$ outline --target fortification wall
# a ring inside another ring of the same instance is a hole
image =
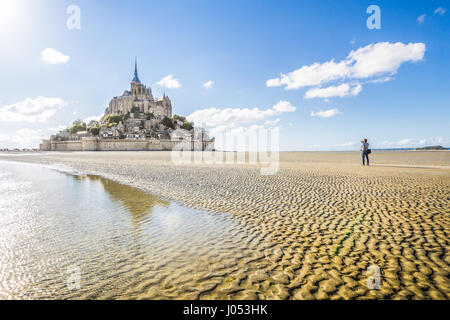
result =
[[[98,146],[96,150],[101,151],[136,151],[157,150],[162,150],[161,143],[148,140],[139,140],[123,139],[118,140],[98,140]]]
[[[52,141],[51,144],[51,151],[81,151],[83,150],[82,145],[82,141],[80,140],[76,140],[78,141],[64,141],[56,142]]]
[[[85,137],[81,140],[73,141],[54,141],[44,140],[40,147],[40,151],[151,151],[172,150],[176,147],[183,150],[212,150],[214,145],[207,147],[211,142],[206,141],[190,142],[185,142],[166,140],[155,140],[157,139],[147,140],[121,139],[115,140],[104,140],[92,137]]]

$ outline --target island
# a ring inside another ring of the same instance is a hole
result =
[[[88,123],[78,120],[74,121],[72,125],[47,139],[43,140],[40,146],[40,151],[135,151],[158,150],[196,150],[201,151],[214,150],[214,138],[210,138],[208,132],[200,127],[195,127],[194,123],[187,121],[184,116],[172,115],[172,106],[170,98],[164,94],[162,98],[153,97],[151,89],[140,82],[138,75],[137,61],[135,61],[134,76],[131,82],[130,90],[125,90],[121,96],[115,97],[111,100],[103,115],[99,121],[93,120]]]
[[[436,146],[429,146],[417,148],[414,149],[415,151],[419,151],[423,150],[427,151],[436,150],[445,150],[447,149],[441,146],[442,145],[438,145]]]

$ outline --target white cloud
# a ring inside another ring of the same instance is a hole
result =
[[[42,139],[41,134],[42,133],[40,129],[34,129],[22,128],[13,133],[7,134],[0,134],[0,148],[7,148],[11,149],[18,148],[20,149],[25,148],[37,148]]]
[[[442,143],[443,142],[443,138],[441,137],[437,137],[431,141],[433,142],[431,143]]]
[[[385,77],[374,79],[366,82],[373,83],[382,83],[391,81],[395,78],[389,76],[387,77]]]
[[[159,86],[171,89],[181,88],[181,82],[180,84],[179,79],[173,78],[173,75],[171,74],[163,78],[156,84],[159,85]]]
[[[332,60],[322,64],[318,63],[315,63],[309,66],[304,66],[286,75],[282,74],[277,78],[267,80],[266,84],[268,87],[285,86],[285,89],[298,89],[302,87],[320,85],[323,83],[349,76],[349,69],[345,61],[337,63]]]
[[[352,76],[358,78],[366,78],[386,73],[395,74],[402,63],[409,61],[412,62],[416,62],[422,60],[426,49],[425,44],[421,43],[410,43],[406,45],[399,42],[395,43],[381,42],[383,43],[372,44],[351,52],[349,55],[350,60],[355,62],[352,68]]]
[[[448,142],[448,140],[444,141],[445,140],[441,137],[434,137],[436,138],[428,139],[418,139],[404,138],[400,140],[396,141],[384,141],[377,145],[377,147],[384,148],[382,147],[391,148],[404,148],[409,147],[424,146],[429,145],[427,146],[440,145],[446,145]]]
[[[421,139],[418,143],[418,145],[425,145],[426,141],[426,139]]]
[[[270,126],[274,126],[279,123],[279,121],[282,119],[278,118],[274,120],[268,120],[264,122],[264,124]]]
[[[312,110],[310,115],[314,117],[329,118],[337,115],[342,113],[336,108],[332,108],[334,109],[325,110],[321,110],[317,112],[314,112]]]
[[[415,144],[417,144],[417,142],[415,142],[411,139],[407,138],[405,138],[398,141],[385,141],[381,142],[378,146],[379,147],[384,148],[382,147],[391,148],[411,147]]]
[[[359,142],[354,141],[350,141],[350,142],[343,143],[334,145],[336,147],[351,147],[357,144]]]
[[[20,102],[13,104],[0,107],[0,121],[9,122],[28,122],[32,123],[39,122],[43,122],[50,118],[59,110],[68,103],[61,98],[45,97],[39,97],[34,99],[28,98]]]
[[[399,141],[398,142],[399,145],[406,145],[412,142],[412,140],[410,139],[404,138],[406,139],[403,139]]]
[[[89,124],[89,122],[93,120],[98,121],[102,118],[103,114],[102,112],[101,114],[100,114],[96,116],[91,116],[87,117],[82,120],[84,123]]]
[[[55,64],[66,63],[69,61],[70,57],[52,48],[45,48],[41,53],[41,59],[46,62],[51,64]]]
[[[284,86],[286,90],[297,89],[310,86],[318,86],[332,81],[350,79],[359,79],[368,78],[385,74],[395,74],[400,66],[406,62],[416,62],[423,59],[426,48],[425,43],[414,43],[404,44],[400,42],[394,43],[384,42],[380,42],[362,47],[356,50],[352,50],[344,60],[337,62],[333,59],[329,61],[322,63],[317,62],[310,65],[306,65],[287,74],[281,74],[280,77],[267,80],[266,83],[267,87],[271,87]]]
[[[280,101],[270,109],[262,110],[256,107],[251,109],[247,108],[229,108],[221,109],[213,108],[197,110],[191,114],[187,116],[188,121],[193,121],[196,125],[203,125],[209,127],[214,127],[233,128],[243,124],[247,124],[264,120],[265,119],[282,113],[295,111],[296,107],[292,106],[288,101]]]
[[[355,96],[359,94],[362,89],[362,85],[358,84],[352,87],[349,84],[345,83],[338,86],[332,86],[324,88],[313,88],[308,90],[305,94],[305,99],[316,98],[325,98],[336,97]]]
[[[435,9],[434,13],[435,15],[438,14],[442,16],[443,15],[446,13],[446,9],[442,7],[439,7]]]
[[[290,102],[286,101],[280,101],[275,105],[274,105],[272,109],[276,111],[281,113],[286,112],[294,112],[296,109],[296,107],[292,106]]]
[[[421,14],[423,15],[418,16],[417,21],[419,24],[423,24],[425,21],[426,14]]]
[[[255,125],[251,125],[249,128],[249,130],[254,131],[266,128],[262,125],[258,125],[254,124]]]
[[[246,108],[241,109],[239,108],[229,108],[221,109],[213,108],[198,110],[187,116],[188,120],[200,125],[201,124],[211,127],[223,126],[230,127],[234,127],[241,124],[249,123],[263,120],[264,119],[275,115],[277,113],[272,109],[262,110],[256,107],[252,109]]]
[[[26,148],[29,149],[34,148],[38,148],[43,138],[48,138],[49,134],[53,134],[67,128],[67,126],[60,125],[53,128],[43,129],[39,129],[21,128],[14,132],[7,134],[0,134],[0,149],[5,148],[13,149],[16,148],[22,149]]]
[[[358,84],[352,88],[350,92],[350,95],[355,96],[357,96],[362,90],[362,86],[359,84]]]
[[[67,125],[59,125],[55,127],[51,127],[47,129],[48,131],[52,133],[56,133],[60,131],[64,130],[70,126]]]
[[[212,87],[214,83],[214,81],[210,80],[208,81],[204,83],[203,82],[203,87],[207,89],[213,88]]]

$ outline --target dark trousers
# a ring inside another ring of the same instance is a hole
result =
[[[367,152],[363,151],[362,152],[362,165],[365,165],[365,158],[367,161],[367,166],[369,166],[369,156]]]

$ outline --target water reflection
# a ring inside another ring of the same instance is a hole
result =
[[[215,269],[220,271],[213,277],[219,282],[229,262],[229,270],[235,270],[236,259],[246,253],[246,235],[231,215],[212,213],[191,209],[166,201],[137,189],[95,176],[64,174],[55,170],[34,165],[0,161],[0,299],[59,299],[164,298],[189,298],[193,294],[211,286],[211,276]],[[81,269],[82,281],[81,290],[68,290],[67,285],[67,269],[70,265]]]
[[[139,223],[143,221],[145,217],[151,213],[156,205],[158,205],[167,208],[171,204],[167,201],[162,200],[155,196],[133,187],[118,183],[114,181],[102,178],[103,177],[92,175],[72,175],[77,180],[81,180],[88,179],[92,181],[100,182],[112,201],[117,203],[128,210],[132,217],[135,223]]]

